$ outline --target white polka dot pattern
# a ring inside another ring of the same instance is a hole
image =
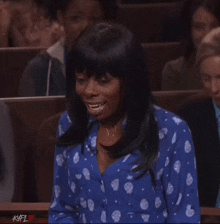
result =
[[[168,131],[167,128],[164,128],[160,130],[159,133],[159,138],[162,139],[165,137]]]
[[[192,217],[195,213],[195,212],[191,207],[191,205],[187,205],[186,212],[186,216],[188,217]]]
[[[193,178],[191,174],[189,172],[187,175],[186,183],[189,187],[193,182]]]
[[[112,187],[114,191],[118,191],[119,187],[119,179],[114,179],[111,183],[111,187]]]
[[[96,143],[97,137],[95,136],[93,137],[92,137],[91,141],[91,145],[92,147],[96,147]]]
[[[178,159],[174,164],[174,169],[177,174],[179,174],[180,173],[181,163]]]
[[[94,211],[95,204],[94,203],[92,199],[88,199],[88,203],[87,201],[88,205],[88,207],[90,211]]]
[[[174,144],[175,143],[177,138],[177,134],[175,132],[174,135],[173,135],[171,143]]]
[[[173,185],[170,183],[168,183],[167,192],[168,195],[172,194],[174,189]]]
[[[76,164],[79,162],[79,154],[80,153],[76,152],[73,158],[73,163]]]
[[[155,207],[158,208],[161,206],[162,202],[160,198],[158,197],[156,197],[155,200]]]
[[[54,189],[55,197],[58,198],[60,194],[61,191],[60,186],[56,185],[55,184]]]
[[[133,184],[131,182],[127,182],[126,184],[125,182],[124,188],[127,194],[131,194],[133,191]]]
[[[121,216],[121,212],[119,210],[115,210],[112,214],[113,215],[111,215],[114,222],[116,223],[120,221]]]
[[[84,168],[83,171],[82,171],[84,176],[86,180],[90,180],[90,173],[88,169],[86,168]]]
[[[173,117],[174,122],[178,125],[183,121],[181,119],[177,117]]]
[[[146,199],[142,199],[140,203],[140,206],[142,210],[147,210],[149,206],[149,204],[147,200]]]
[[[58,166],[62,166],[64,162],[63,156],[64,155],[60,154],[56,156],[56,161],[58,165]]]
[[[181,201],[182,197],[182,193],[179,193],[179,195],[176,205],[179,205]]]
[[[101,174],[99,170],[99,165],[96,158],[97,154],[96,144],[98,129],[98,124],[91,116],[89,119],[91,129],[84,143],[84,152],[81,144],[75,146],[61,147],[57,146],[55,154],[54,189],[53,199],[51,203],[49,215],[49,223],[139,223],[199,223],[200,215],[198,196],[195,155],[191,136],[188,127],[184,121],[171,113],[162,109],[158,108],[155,112],[154,116],[158,124],[159,150],[152,169],[155,176],[156,188],[153,183],[153,175],[149,172],[139,179],[137,178],[141,171],[136,172],[132,171],[140,164],[142,155],[138,149],[131,153],[120,158],[106,169],[105,173]],[[67,116],[62,116],[59,126],[60,130],[64,133],[69,129],[70,125]]]
[[[72,182],[71,185],[71,189],[74,194],[75,192],[76,186],[74,182]]]
[[[106,211],[103,210],[101,213],[101,221],[104,223],[106,223]]]
[[[187,142],[186,140],[185,145],[185,152],[188,153],[191,151],[191,145],[188,140]]]
[[[146,214],[141,214],[141,216],[143,220],[145,223],[149,222],[150,215]]]

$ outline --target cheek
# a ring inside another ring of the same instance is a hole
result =
[[[83,88],[79,85],[76,84],[75,89],[77,95],[81,97],[82,97],[83,93]]]
[[[122,93],[120,89],[120,87],[116,88],[115,88],[113,92],[112,90],[112,93],[107,95],[109,95],[109,99],[111,103],[112,101],[112,106],[116,109],[119,107],[122,101]]]

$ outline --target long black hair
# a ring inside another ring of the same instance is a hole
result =
[[[83,143],[88,134],[89,129],[88,124],[88,118],[87,109],[75,91],[75,86],[76,82],[75,77],[75,72],[83,72],[85,69],[93,72],[98,76],[104,76],[107,72],[123,81],[124,91],[124,105],[126,109],[127,122],[125,129],[125,137],[113,146],[105,149],[115,158],[118,158],[133,152],[134,150],[139,149],[143,155],[142,162],[135,171],[143,169],[143,174],[150,170],[157,156],[159,143],[157,123],[154,117],[154,112],[149,84],[149,76],[146,59],[146,55],[144,50],[139,43],[135,41],[133,34],[126,28],[120,24],[106,23],[98,23],[93,25],[84,32],[75,46],[73,47],[68,56],[66,68],[67,99],[69,103],[68,112],[73,124],[69,130],[62,136],[58,140],[60,145],[66,146],[74,144]]]

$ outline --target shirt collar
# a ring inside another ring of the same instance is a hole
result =
[[[66,58],[64,50],[64,38],[61,38],[59,41],[52,46],[50,47],[46,50],[47,52],[50,56],[59,60],[61,64],[65,64],[65,60]]]

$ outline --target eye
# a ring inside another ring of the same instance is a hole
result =
[[[97,78],[97,81],[101,84],[106,84],[110,83],[111,79],[112,81],[112,76],[111,75],[107,73],[108,74],[106,74],[102,76]]]
[[[76,83],[77,84],[82,84],[87,81],[87,77],[85,75],[81,74],[77,74],[75,75]]]
[[[104,84],[109,82],[110,80],[105,76],[101,77],[98,79],[99,84],[100,83],[103,83]]]

